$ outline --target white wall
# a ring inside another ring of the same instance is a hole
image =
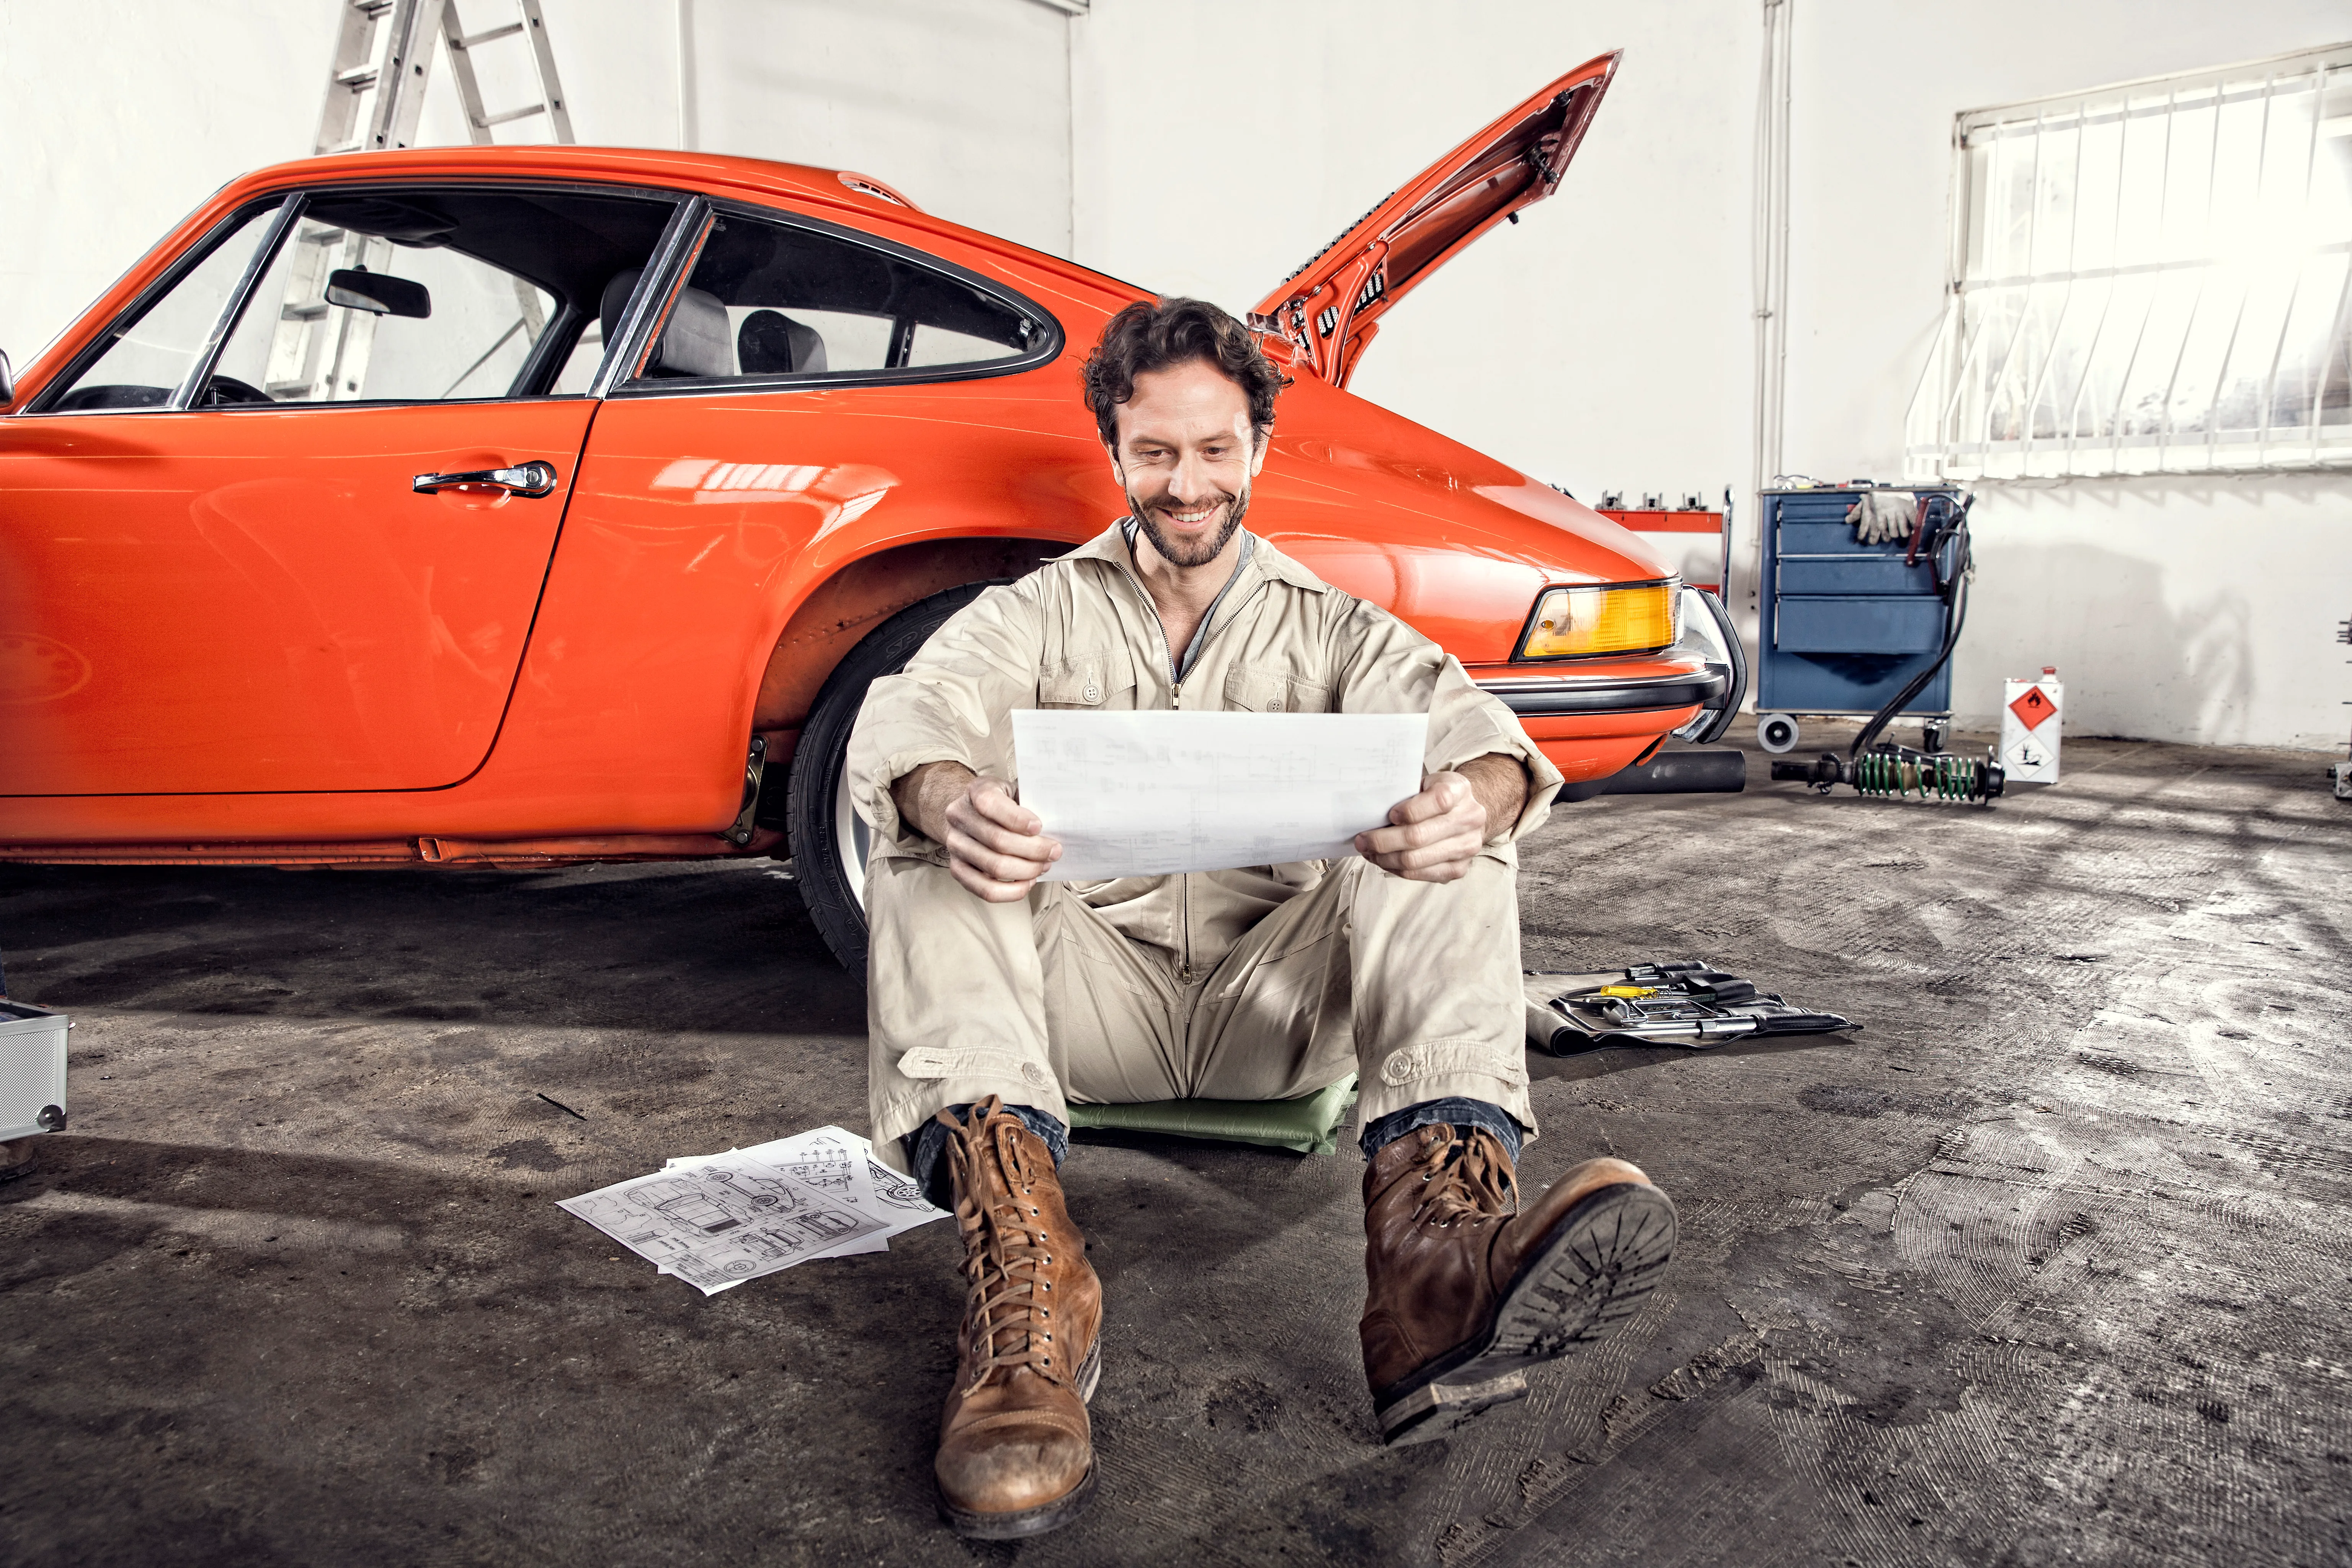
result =
[[[1759,54],[1747,8],[1715,0],[1647,0],[1620,4],[1491,0],[1479,4],[1193,0],[1180,35],[1150,0],[1098,0],[1077,27],[1075,256],[1090,265],[1165,292],[1193,293],[1244,310],[1410,175],[1546,83],[1594,56],[1622,47],[1625,60],[1559,194],[1456,258],[1389,313],[1350,389],[1593,500],[1603,489],[1719,493],[1747,475],[1749,215],[1746,140]]]
[[[5,0],[0,13],[0,347],[21,365],[177,221],[227,180],[259,166],[310,153],[338,16],[334,0]],[[699,149],[860,170],[888,183],[930,211],[1052,251],[1067,253],[1070,207],[1067,18],[1035,0],[682,0],[693,49],[688,124]],[[587,144],[679,146],[679,0],[542,0],[577,138]],[[417,140],[428,145],[466,140],[446,68],[437,58]],[[520,103],[522,59],[513,40],[476,51],[491,109]],[[513,14],[507,0],[460,0],[467,26],[478,31]],[[501,140],[545,140],[537,120],[500,128]]]
[[[1036,0],[689,0],[698,93],[697,146],[708,150],[855,170],[884,181],[931,212],[1052,253],[1069,254],[1071,212],[1068,17]]]
[[[1626,48],[1620,74],[1559,195],[1469,250],[1387,316],[1353,389],[1580,494],[1745,490],[1752,456],[1754,152],[1763,21],[1754,0],[1195,0],[1179,28],[1154,0],[1097,0],[1076,31],[1074,254],[1108,272],[1243,309],[1426,161],[1552,77],[1608,47]],[[1901,474],[1902,418],[1943,304],[1952,121],[1967,109],[2340,41],[2352,32],[2343,0],[1980,0],[1965,6],[1791,0],[1795,48],[1785,468],[1832,479]],[[2352,476],[1979,486],[1977,601],[1954,673],[1962,717],[1990,723],[2004,676],[2060,666],[2075,732],[2315,747],[2342,745],[2352,681],[2331,634],[2352,608]],[[1742,554],[1754,561],[1753,498],[1741,494]],[[1160,83],[1184,82],[1181,118]]]
[[[247,168],[309,153],[331,41],[332,15],[306,0],[250,0],[242,5],[142,4],[136,0],[17,0],[0,10],[0,346],[21,366],[166,231],[221,184]]]

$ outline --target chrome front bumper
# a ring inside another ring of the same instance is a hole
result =
[[[1575,676],[1550,678],[1507,678],[1481,680],[1478,685],[1523,717],[1546,717],[1599,714],[1706,705],[1720,698],[1731,686],[1729,671],[1711,664],[1702,670],[1644,676]]]

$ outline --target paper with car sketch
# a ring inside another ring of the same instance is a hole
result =
[[[814,1258],[887,1249],[889,1237],[943,1215],[909,1180],[875,1162],[866,1139],[830,1126],[746,1149],[670,1160],[663,1171],[558,1203],[560,1206],[709,1295]]]
[[[1307,714],[1162,710],[1105,712],[1043,709],[1012,713],[1022,799],[1064,848],[1046,880],[1094,880],[1351,857],[1355,834],[1385,825],[1391,809],[1420,790],[1428,722],[1424,714]]]

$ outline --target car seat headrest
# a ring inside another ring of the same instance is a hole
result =
[[[825,348],[822,336],[815,329],[773,310],[754,310],[744,320],[737,337],[737,357],[743,375],[820,373],[827,368]]]
[[[726,308],[714,294],[689,287],[681,289],[664,329],[650,369],[677,375],[725,377],[736,374],[731,334]]]
[[[698,376],[728,376],[735,374],[726,309],[716,297],[702,289],[683,289],[670,311],[656,351],[646,368],[647,374]],[[599,315],[605,343],[611,344],[619,331],[621,318],[641,276],[641,268],[620,271],[607,284],[600,296]]]
[[[600,298],[599,311],[603,342],[609,346],[615,337],[623,311],[642,274],[642,268],[630,268],[618,273],[606,284]]]

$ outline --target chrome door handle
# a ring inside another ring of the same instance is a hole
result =
[[[413,480],[414,492],[432,494],[445,488],[477,487],[502,489],[525,499],[543,498],[554,492],[559,476],[552,464],[537,459],[514,467],[472,471],[418,474]]]

